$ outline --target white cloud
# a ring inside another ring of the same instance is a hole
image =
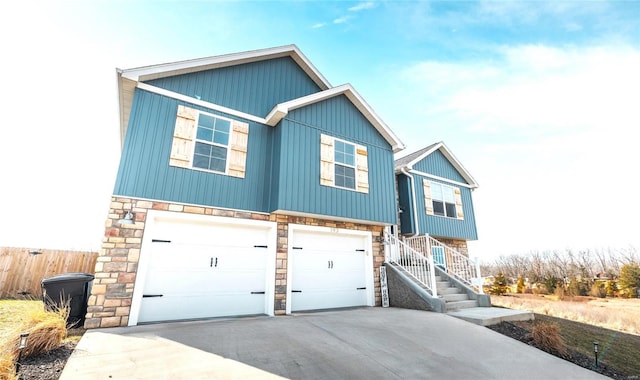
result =
[[[333,23],[336,24],[340,24],[345,23],[353,17],[350,16],[343,16],[333,20]]]
[[[350,11],[354,11],[355,12],[363,10],[371,9],[376,7],[377,5],[376,3],[372,2],[363,2],[347,9]]]
[[[322,27],[326,26],[326,23],[317,23],[312,26],[313,29],[323,28]]]
[[[477,255],[491,255],[543,248],[611,246],[640,245],[640,234],[634,230],[634,216],[640,212],[640,203],[628,201],[629,192],[640,187],[640,180],[635,174],[640,158],[635,132],[640,124],[636,93],[640,85],[640,50],[620,45],[581,47],[554,47],[539,45],[503,46],[497,50],[497,59],[463,62],[426,61],[414,64],[402,73],[402,99],[406,108],[420,113],[426,129],[397,130],[407,141],[424,145],[443,138],[482,185],[474,197],[481,240],[473,245]]]

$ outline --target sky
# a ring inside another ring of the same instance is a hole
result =
[[[3,2],[0,14],[0,38],[4,52],[0,62],[3,122],[0,128],[0,246],[99,251],[120,155],[115,70],[292,44],[296,45],[333,86],[350,83],[408,147],[398,157],[442,140],[481,185],[473,194],[479,240],[469,243],[470,256],[485,259],[537,250],[640,247],[640,203],[637,196],[639,155],[637,131],[640,126],[640,1],[392,1],[360,2],[338,1],[35,1]]]

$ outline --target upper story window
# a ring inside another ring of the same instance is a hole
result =
[[[229,139],[231,123],[230,120],[220,118],[201,113],[199,113],[193,162],[193,167],[208,170],[225,173],[226,169]]]
[[[321,144],[320,181],[321,185],[341,188],[364,193],[368,193],[369,189],[368,174],[368,158],[367,147],[342,140],[323,134],[321,137]]]
[[[335,186],[352,189],[356,189],[356,178],[355,155],[355,145],[345,142],[339,140],[335,140]]]
[[[460,189],[440,183],[423,179],[423,185],[425,206],[427,214],[441,216],[449,218],[462,219],[464,218],[462,207],[462,201]]]
[[[178,109],[172,144],[169,165],[189,169],[204,170],[240,178],[244,178],[245,174],[249,127],[247,123],[218,116],[180,105]]]
[[[453,218],[457,218],[455,198],[455,192],[454,188],[439,183],[431,182],[431,190],[433,209],[435,215],[444,216]]]

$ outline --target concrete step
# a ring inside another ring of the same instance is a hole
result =
[[[447,302],[446,304],[446,308],[447,312],[457,311],[457,310],[469,308],[473,308],[478,307],[477,301],[473,300],[467,300],[465,301],[461,301]]]
[[[449,288],[450,286],[450,285],[449,281],[437,281],[436,284],[436,288],[438,289],[445,288]]]
[[[469,298],[467,294],[463,294],[457,293],[455,294],[447,294],[442,296],[442,297],[447,303],[451,302],[464,301],[469,300]]]
[[[437,291],[439,296],[450,294],[459,294],[460,292],[461,291],[457,288],[453,287],[449,287],[445,288],[438,288]]]

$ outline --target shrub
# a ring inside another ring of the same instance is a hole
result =
[[[595,297],[604,298],[606,297],[606,293],[605,284],[602,282],[595,282],[591,287],[591,289],[589,293],[590,296]]]
[[[560,335],[558,325],[551,323],[538,323],[533,326],[531,333],[535,346],[547,352],[564,358],[568,358],[568,351],[565,343],[563,339]]]
[[[498,273],[494,278],[493,286],[491,287],[490,292],[491,294],[496,295],[502,295],[506,293],[508,288],[507,283],[507,278],[502,273]]]
[[[620,290],[624,291],[624,293],[627,297],[632,298],[637,296],[638,289],[640,288],[640,265],[632,263],[623,265],[620,272],[619,282]]]
[[[517,287],[516,289],[517,293],[524,293],[525,285],[524,277],[520,276],[517,281]]]
[[[557,286],[559,285],[560,281],[556,277],[552,276],[547,276],[543,279],[543,283],[546,289],[549,294],[553,294],[554,293]]]
[[[579,280],[575,278],[570,280],[567,291],[570,296],[588,296],[590,289],[590,285],[588,281]]]

